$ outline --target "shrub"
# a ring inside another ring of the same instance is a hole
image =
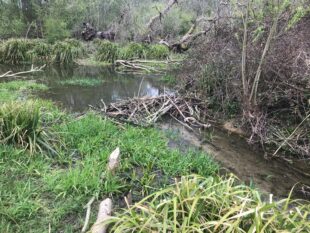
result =
[[[51,43],[53,43],[58,40],[62,40],[69,37],[70,35],[70,33],[67,28],[67,24],[63,21],[62,20],[49,18],[45,22],[45,29],[47,40]]]
[[[181,181],[170,187],[152,194],[115,217],[107,221],[113,225],[111,231],[116,233],[121,232],[143,232],[147,233],[156,232],[222,232],[310,232],[310,227],[308,222],[310,207],[309,203],[301,205],[288,199],[269,203],[263,202],[258,192],[246,186],[241,185],[237,185],[234,177],[224,179],[211,177],[207,178],[191,175],[193,176],[182,177]]]
[[[16,102],[4,103],[0,108],[0,142],[6,144],[10,144],[14,145],[19,146],[25,149],[29,149],[31,153],[43,150],[41,149],[47,149],[51,151],[55,151],[51,148],[50,143],[53,135],[49,130],[48,126],[44,125],[44,121],[45,117],[42,110],[42,105],[38,102],[30,101],[25,102]]]
[[[114,62],[118,57],[118,47],[116,44],[106,40],[102,41],[96,41],[97,47],[96,60],[103,62],[114,63]]]

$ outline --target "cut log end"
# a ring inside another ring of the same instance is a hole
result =
[[[108,226],[108,225],[103,222],[107,220],[110,218],[112,211],[113,206],[112,201],[110,198],[107,198],[100,203],[99,208],[97,219],[91,230],[91,233],[106,233]]]
[[[113,172],[119,167],[120,161],[120,151],[119,147],[117,148],[110,154],[109,159],[108,165],[107,169],[112,172]]]

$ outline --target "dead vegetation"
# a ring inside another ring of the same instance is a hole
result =
[[[289,155],[293,154],[300,158],[310,157],[310,123],[309,119],[310,101],[310,41],[306,38],[310,38],[310,17],[309,13],[302,17],[294,26],[288,27],[295,13],[289,8],[285,8],[276,14],[270,14],[260,22],[256,19],[252,9],[242,6],[240,11],[243,13],[241,18],[222,21],[203,39],[197,41],[191,53],[191,58],[184,64],[183,69],[180,73],[184,93],[195,91],[200,98],[209,100],[210,108],[217,117],[224,119],[234,117],[236,121],[249,135],[248,143],[260,143],[269,154],[275,156],[282,154]]]
[[[189,129],[194,127],[203,128],[207,128],[211,126],[207,121],[207,102],[191,97],[182,97],[175,95],[164,94],[156,97],[144,97],[134,98],[107,105],[103,102],[100,111],[105,115],[112,118],[115,118],[121,121],[139,125],[147,126],[156,122],[165,116],[170,116]]]

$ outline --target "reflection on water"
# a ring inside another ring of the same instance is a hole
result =
[[[100,103],[101,99],[106,103],[109,103],[130,97],[139,96],[157,96],[165,91],[158,80],[160,76],[152,75],[143,75],[121,74],[117,73],[111,68],[104,68],[80,66],[75,68],[65,69],[61,69],[56,67],[50,68],[39,74],[42,79],[50,88],[48,92],[39,93],[39,96],[45,98],[50,99],[59,103],[64,107],[72,111],[83,111],[88,109],[89,105],[96,106]],[[102,84],[95,86],[78,86],[62,85],[61,82],[68,79],[98,79],[103,80]]]

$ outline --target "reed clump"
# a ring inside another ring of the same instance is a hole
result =
[[[31,154],[39,151],[42,152],[43,150],[54,151],[52,148],[52,142],[56,141],[57,135],[51,131],[47,120],[52,118],[44,113],[43,108],[39,101],[28,101],[24,102],[12,101],[14,102],[3,103],[0,107],[0,142],[3,144],[13,145],[24,149],[28,149]]]
[[[53,63],[64,64],[73,64],[75,60],[76,59],[80,57],[84,54],[84,50],[81,43],[80,42],[76,40],[70,39],[71,40],[60,41],[56,42],[53,47],[53,56],[52,61]]]
[[[117,45],[116,44],[106,40],[102,41],[97,41],[96,43],[97,45],[96,60],[101,62],[114,63],[114,61],[118,59],[118,51],[119,49]]]
[[[72,64],[74,60],[80,57],[84,54],[84,49],[82,45],[79,41],[74,39],[70,39],[63,41],[59,41],[54,44],[50,44],[43,40],[17,39],[10,39],[1,43],[0,45],[0,63],[8,64],[12,64],[39,63],[49,63]]]

